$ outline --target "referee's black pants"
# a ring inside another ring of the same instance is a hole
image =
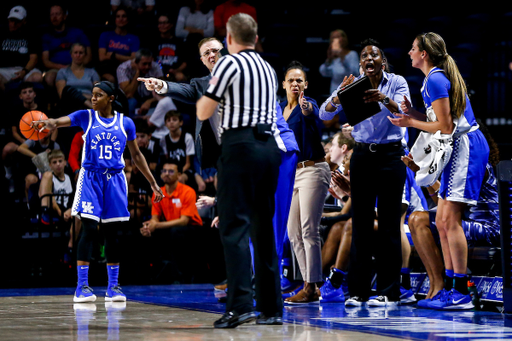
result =
[[[281,155],[273,136],[263,133],[259,133],[257,128],[228,129],[222,134],[221,153],[218,164],[218,205],[220,237],[224,248],[228,286],[226,312],[233,311],[243,314],[253,310],[252,268],[249,241],[250,236],[254,247],[254,264],[257,310],[268,316],[282,315],[283,306],[280,285],[279,266],[276,251],[272,220],[275,204],[274,197],[277,185]]]
[[[350,168],[353,232],[350,259],[349,276],[348,280],[350,296],[358,296],[366,300],[371,294],[372,270],[372,254],[376,260],[377,286],[377,294],[387,296],[390,301],[399,301],[400,293],[400,273],[402,261],[401,252],[401,236],[400,231],[402,196],[406,177],[406,169],[401,157],[404,153],[403,148],[400,143],[395,143],[378,145],[357,143],[351,157]],[[377,204],[378,231],[376,235],[373,230],[375,214],[376,200]]]

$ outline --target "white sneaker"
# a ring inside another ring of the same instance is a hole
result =
[[[93,302],[98,298],[94,294],[92,288],[91,288],[87,285],[80,285],[82,286],[77,286],[73,300],[76,303],[80,303]]]
[[[346,298],[345,305],[347,307],[359,307],[366,306],[367,302],[368,301],[363,301],[360,297],[356,296],[354,296],[347,299]]]
[[[387,297],[388,296],[384,296],[380,295],[382,296],[375,296],[371,297],[368,301],[368,306],[371,307],[394,307],[398,306],[399,302],[400,301],[389,301]]]

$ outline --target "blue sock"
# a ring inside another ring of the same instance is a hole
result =
[[[88,283],[88,274],[89,266],[79,265],[78,267],[77,265],[78,281],[78,286],[86,285],[86,286],[90,285]]]
[[[118,285],[119,269],[119,265],[112,265],[114,266],[107,265],[108,281],[108,287],[110,288]]]

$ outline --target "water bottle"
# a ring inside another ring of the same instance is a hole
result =
[[[467,284],[469,293],[475,310],[481,310],[481,304],[478,292],[478,290],[474,282],[470,280]]]

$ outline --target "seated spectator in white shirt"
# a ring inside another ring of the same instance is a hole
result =
[[[149,49],[142,48],[135,53],[135,58],[122,63],[117,69],[117,76],[119,87],[125,94],[128,99],[129,109],[129,117],[136,117],[136,109],[138,108],[137,114],[142,116],[146,114],[151,107],[156,104],[157,100],[153,95],[153,92],[147,90],[144,84],[138,81],[138,77],[148,77],[163,78],[163,73],[158,63],[154,62],[152,53]]]

